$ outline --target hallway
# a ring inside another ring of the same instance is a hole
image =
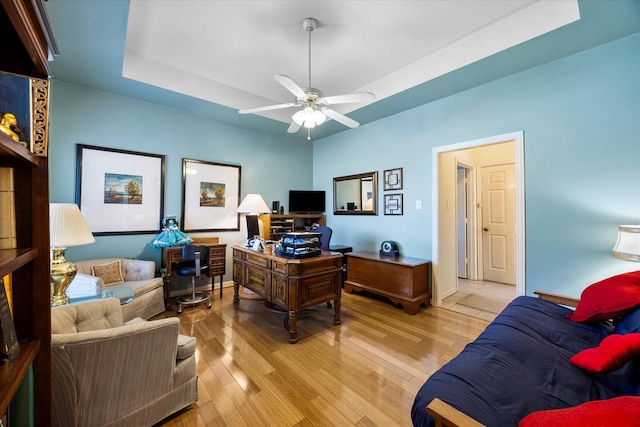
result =
[[[458,291],[452,295],[443,300],[442,308],[485,320],[492,321],[516,295],[516,290],[515,286],[501,283],[485,281],[477,281],[462,279],[458,279]]]

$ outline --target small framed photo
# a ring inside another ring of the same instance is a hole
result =
[[[165,155],[160,155],[77,144],[76,158],[76,201],[92,233],[97,236],[104,235],[145,234],[157,233],[161,227],[160,223],[163,216],[163,193],[165,165]]]
[[[183,204],[182,215],[184,232],[225,231],[240,231],[239,215],[236,211],[240,203],[240,188],[241,166],[188,159],[183,159]]]
[[[396,194],[384,194],[384,215],[403,215],[403,194],[400,193]]]
[[[384,191],[395,190],[399,190],[403,188],[403,168],[395,168],[397,169],[384,170]]]

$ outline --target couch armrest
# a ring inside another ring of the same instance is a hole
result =
[[[550,293],[542,291],[534,291],[534,293],[541,299],[557,304],[572,307],[577,307],[578,303],[579,303],[579,299],[558,294]]]
[[[426,407],[427,412],[435,418],[435,427],[484,427],[484,425],[448,404],[438,398],[434,398]]]

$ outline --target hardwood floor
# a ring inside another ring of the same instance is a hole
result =
[[[516,290],[515,286],[506,284],[488,281],[478,281],[462,279],[458,279],[458,292],[444,299],[441,307],[463,314],[491,321],[506,307],[506,305],[516,297]]]
[[[199,398],[196,403],[159,424],[166,427],[211,426],[411,426],[410,411],[417,390],[433,372],[456,355],[486,327],[487,321],[440,308],[421,308],[418,314],[410,315],[385,300],[366,294],[342,294],[342,326],[333,326],[332,309],[323,305],[298,317],[298,344],[287,344],[288,335],[283,326],[283,314],[268,310],[261,300],[242,300],[234,306],[232,288],[225,288],[223,300],[214,295],[212,308],[187,307],[180,316],[182,333],[197,337],[197,373],[199,377]],[[175,312],[167,312],[158,317],[176,316]]]

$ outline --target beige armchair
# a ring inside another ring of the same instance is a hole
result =
[[[196,342],[195,338],[179,334],[179,318],[171,318],[149,321],[138,318],[124,324],[119,299],[112,298],[80,304],[60,306],[52,309],[52,373],[54,425],[63,427],[80,426],[151,426],[198,400],[195,352]]]

